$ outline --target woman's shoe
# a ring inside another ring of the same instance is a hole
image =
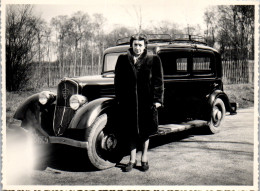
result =
[[[132,163],[131,161],[127,164],[125,168],[125,172],[130,172],[133,168],[134,167],[135,167],[137,163],[137,159],[135,162],[136,163]]]
[[[141,170],[145,172],[146,171],[150,168],[149,167],[148,162],[141,162]]]

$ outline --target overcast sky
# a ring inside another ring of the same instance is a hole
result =
[[[138,17],[136,13],[142,12],[142,22],[143,28],[148,28],[152,21],[156,23],[164,20],[178,24],[181,28],[193,25],[200,25],[202,30],[206,29],[203,17],[205,10],[210,6],[215,5],[246,4],[258,1],[256,0],[186,0],[5,0],[3,4],[21,4],[25,3],[30,4],[35,4],[35,12],[40,15],[48,22],[54,17],[60,15],[66,15],[70,16],[78,11],[82,11],[91,15],[95,13],[99,13],[103,14],[107,21],[104,27],[107,31],[111,30],[116,24],[122,25],[136,29],[138,25]]]
[[[59,2],[55,0],[56,4],[45,4],[39,4],[35,5],[35,9],[37,13],[48,22],[54,17],[60,15],[67,15],[69,16],[78,11],[86,12],[90,15],[93,15],[95,13],[102,13],[107,20],[105,28],[108,30],[112,28],[115,24],[119,24],[127,26],[133,28],[137,28],[138,24],[137,15],[141,10],[144,28],[148,26],[152,21],[156,22],[166,20],[179,24],[181,26],[185,27],[189,24],[190,25],[195,25],[199,24],[202,28],[206,28],[203,19],[203,15],[205,10],[209,5],[209,1],[201,0],[130,0],[86,0],[84,1],[72,1],[62,2],[62,4],[58,4]]]

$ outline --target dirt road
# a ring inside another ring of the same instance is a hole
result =
[[[254,146],[257,146],[254,142],[254,112],[253,108],[239,110],[237,115],[231,116],[227,115],[221,132],[217,134],[211,135],[203,133],[200,129],[196,129],[184,132],[151,139],[151,144],[149,152],[149,158],[150,170],[144,173],[138,170],[138,168],[126,173],[121,170],[122,166],[128,162],[129,156],[124,157],[122,161],[116,167],[101,171],[96,171],[90,168],[84,159],[86,156],[86,151],[66,146],[57,146],[49,159],[49,167],[45,170],[32,170],[30,171],[24,170],[20,176],[15,173],[8,173],[12,175],[15,174],[18,178],[7,178],[8,184],[57,185],[162,185],[166,186],[199,185],[224,185],[229,186],[235,185],[252,186],[254,183],[254,153]],[[22,162],[20,154],[19,163],[10,163],[19,166],[27,164],[31,161]],[[14,149],[22,150],[25,148],[10,147],[8,154]],[[19,139],[19,136],[14,136],[8,140],[10,141]],[[138,156],[140,160],[140,152]]]

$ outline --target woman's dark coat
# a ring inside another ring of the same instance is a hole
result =
[[[158,124],[156,124],[157,113],[153,103],[157,102],[163,104],[163,93],[164,89],[163,78],[163,71],[160,59],[157,55],[147,55],[147,50],[141,55],[136,64],[134,64],[133,55],[133,51],[131,47],[126,54],[120,55],[117,61],[115,72],[115,86],[116,98],[119,104],[121,127],[124,128],[124,133],[132,137],[142,137],[146,138],[150,135],[153,134]]]

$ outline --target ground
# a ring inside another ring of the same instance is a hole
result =
[[[256,173],[257,165],[256,158],[257,154],[255,150],[257,146],[256,132],[257,128],[254,119],[257,120],[253,106],[254,102],[254,88],[253,84],[241,84],[237,85],[225,85],[224,89],[231,101],[239,103],[238,114],[233,116],[227,115],[220,133],[211,135],[205,133],[199,129],[195,129],[180,133],[154,138],[152,137],[149,152],[149,158],[150,170],[144,173],[138,170],[138,168],[134,169],[129,173],[122,172],[122,167],[129,161],[129,156],[124,157],[116,167],[101,171],[93,170],[85,161],[86,151],[67,146],[54,145],[51,155],[42,156],[43,151],[31,147],[23,131],[19,128],[20,122],[13,119],[12,116],[19,105],[30,95],[40,91],[28,92],[7,92],[6,109],[7,155],[10,158],[4,158],[6,166],[8,171],[4,171],[4,175],[5,179],[4,186],[13,184],[26,185],[112,185],[165,186],[189,186],[208,185],[206,186],[219,185],[231,186],[234,185],[246,186],[252,190],[256,189],[252,186],[257,184]],[[48,164],[47,170],[37,170],[33,168],[31,162],[34,151],[40,151],[37,161],[42,161],[47,158]]]
[[[255,183],[256,171],[254,149],[257,145],[254,141],[254,133],[257,129],[254,125],[254,108],[239,109],[237,115],[227,115],[224,123],[221,132],[217,134],[208,134],[200,129],[195,129],[188,131],[167,136],[163,136],[151,139],[151,143],[149,151],[149,157],[150,171],[143,173],[137,168],[128,173],[123,172],[122,167],[129,161],[129,156],[124,157],[120,163],[115,167],[106,170],[98,171],[89,167],[84,158],[86,154],[85,150],[69,147],[57,146],[51,156],[48,156],[49,166],[44,170],[34,170],[23,172],[21,179],[8,179],[9,184],[56,185],[140,185],[174,186],[178,185],[183,186],[191,185],[195,186],[204,185],[210,186],[214,185],[218,186],[222,185],[229,186],[248,186],[252,189]],[[10,142],[18,139],[13,130],[8,135],[14,135],[9,137]],[[21,161],[21,155],[18,155],[19,161]],[[18,168],[15,173],[20,172]],[[140,160],[138,164],[140,167]]]

